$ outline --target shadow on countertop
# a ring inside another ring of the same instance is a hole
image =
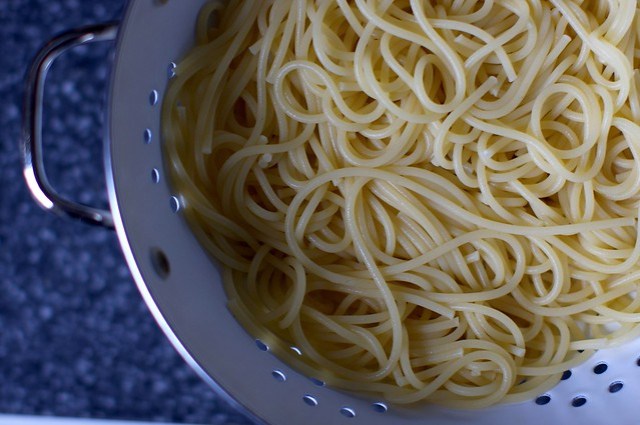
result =
[[[125,0],[5,0],[0,3],[0,186],[0,413],[46,415],[213,424],[250,424],[247,420],[219,399],[188,367],[172,348],[153,320],[136,289],[113,232],[58,218],[41,211],[30,198],[22,178],[18,148],[22,102],[23,80],[28,63],[45,41],[63,30],[120,18]],[[72,198],[91,205],[106,205],[102,165],[102,124],[109,67],[107,44],[78,48],[55,64],[46,90],[45,125],[46,163],[53,185]]]

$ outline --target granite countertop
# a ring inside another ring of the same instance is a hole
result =
[[[42,44],[56,33],[83,25],[118,19],[123,11],[125,0],[3,0],[0,4],[0,200],[0,413],[62,416],[210,424],[249,424],[247,420],[219,399],[178,356],[154,322],[136,289],[113,232],[55,217],[40,210],[30,198],[22,178],[18,145],[20,135],[23,80],[28,63]],[[53,184],[70,197],[92,205],[106,205],[102,165],[102,122],[108,72],[108,45],[78,48],[55,64],[46,90],[45,133],[46,164]]]

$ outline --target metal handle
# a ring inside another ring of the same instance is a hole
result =
[[[52,65],[61,54],[77,46],[94,42],[115,40],[118,29],[117,24],[102,24],[71,31],[62,34],[49,42],[39,51],[28,73],[24,104],[22,137],[21,144],[23,164],[23,172],[28,186],[36,202],[44,209],[61,216],[79,219],[85,222],[109,228],[114,228],[112,215],[110,211],[83,205],[67,199],[59,194],[49,183],[44,167],[42,143],[42,127],[44,87],[47,75]]]

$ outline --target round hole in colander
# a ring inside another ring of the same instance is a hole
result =
[[[583,395],[579,395],[579,396],[574,397],[571,402],[571,405],[574,407],[580,407],[584,406],[587,402],[587,397]]]
[[[287,380],[287,376],[286,375],[283,371],[279,370],[273,370],[271,374],[274,379],[279,382],[284,382]]]
[[[593,369],[593,373],[600,375],[606,372],[608,368],[608,366],[606,363],[602,362],[603,363],[598,363]]]
[[[303,402],[307,405],[313,407],[317,406],[319,404],[317,398],[311,395],[308,394],[303,397]]]
[[[623,382],[621,381],[615,381],[617,382],[613,382],[609,385],[608,390],[611,393],[616,393],[622,390],[624,386]]]

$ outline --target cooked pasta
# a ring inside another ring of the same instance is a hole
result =
[[[163,138],[175,189],[181,194],[188,220],[204,246],[219,261],[231,311],[249,332],[304,372],[337,388],[373,394],[398,405],[425,401],[464,409],[531,399],[557,384],[564,371],[585,361],[596,350],[629,341],[640,334],[638,210],[640,206],[640,104],[638,70],[640,63],[640,10],[636,0],[218,0],[206,4],[196,25],[196,44],[177,67],[164,99]]]

